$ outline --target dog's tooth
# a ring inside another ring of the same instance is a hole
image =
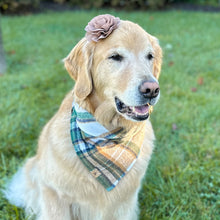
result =
[[[135,111],[135,107],[133,105],[132,110],[134,113]]]

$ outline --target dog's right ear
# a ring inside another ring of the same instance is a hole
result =
[[[92,91],[93,86],[91,74],[91,69],[93,57],[94,45],[93,43],[89,42],[84,38],[83,38],[72,50],[69,54],[64,60],[65,66],[70,75],[75,81],[74,93],[79,99],[84,100]]]

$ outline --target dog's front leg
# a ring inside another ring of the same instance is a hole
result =
[[[39,217],[36,219],[41,220],[71,220],[70,210],[70,206],[67,201],[67,200],[60,198],[56,192],[50,188],[46,186],[42,186],[44,187],[41,187],[41,197],[40,210]]]

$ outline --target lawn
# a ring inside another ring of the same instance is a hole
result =
[[[84,28],[89,20],[96,15],[102,13],[111,13],[123,19],[131,20],[140,24],[145,30],[154,35],[159,39],[164,52],[164,59],[160,81],[161,99],[155,108],[151,118],[157,139],[154,153],[139,196],[141,220],[173,220],[181,219],[188,220],[213,220],[220,219],[220,95],[220,13],[183,12],[179,11],[157,12],[78,11],[76,12],[50,13],[17,17],[2,17],[1,21],[8,68],[7,73],[0,77],[0,186],[4,184],[7,179],[13,175],[21,164],[36,151],[37,139],[43,126],[57,110],[64,96],[73,86],[73,82],[65,70],[61,61],[84,35]],[[25,220],[24,213],[8,203],[0,194],[0,220]]]

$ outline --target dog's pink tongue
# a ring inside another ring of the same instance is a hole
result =
[[[136,112],[140,114],[144,114],[148,113],[149,107],[148,105],[143,105],[145,106],[138,106],[134,107],[135,111]]]

